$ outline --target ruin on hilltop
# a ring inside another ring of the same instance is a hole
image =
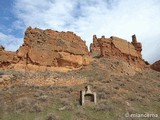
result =
[[[13,52],[5,51],[4,47],[0,47],[0,67],[3,68],[16,69],[39,70],[52,70],[52,67],[78,68],[85,65],[88,65],[93,57],[97,56],[104,57],[118,58],[119,59],[125,60],[131,64],[142,67],[144,66],[144,62],[142,58],[141,52],[142,50],[142,46],[140,42],[137,42],[136,36],[134,34],[132,37],[132,41],[131,43],[126,40],[116,37],[113,36],[109,38],[105,38],[103,35],[101,38],[97,38],[95,34],[93,37],[93,43],[91,43],[90,48],[90,53],[88,50],[86,44],[86,42],[81,39],[82,38],[78,36],[72,32],[69,31],[65,32],[60,32],[49,29],[43,30],[38,28],[34,28],[28,27],[25,32],[24,41],[23,45],[15,52]]]
[[[136,36],[134,34],[132,37],[132,41],[131,43],[126,40],[116,37],[112,36],[109,38],[105,38],[105,36],[100,37],[102,38],[97,38],[95,34],[93,37],[93,43],[91,43],[90,48],[91,55],[94,57],[113,57],[126,60],[127,62],[135,64],[144,64],[144,60],[143,62],[141,51],[142,51],[142,46],[140,42],[137,42]]]

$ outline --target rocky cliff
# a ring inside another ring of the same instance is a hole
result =
[[[93,43],[90,44],[90,52],[93,57],[98,56],[100,56],[100,45],[98,39],[96,35],[93,35]]]
[[[22,46],[15,52],[11,52],[5,51],[4,47],[0,45],[0,67],[7,67],[16,69],[41,70],[49,70],[53,67],[77,68],[81,66],[89,64],[90,60],[91,60],[89,54],[85,41],[84,41],[78,36],[72,32],[60,32],[49,29],[43,30],[36,28],[34,28],[28,27],[26,31],[25,30],[24,42]],[[109,38],[105,38],[103,35],[101,38],[97,38],[95,34],[93,37],[93,42],[90,46],[90,55],[93,57],[99,56],[102,57],[109,57],[124,60],[131,64],[135,65],[139,67],[144,67],[145,63],[142,58],[141,52],[142,50],[142,46],[140,42],[137,42],[136,36],[134,34],[132,37],[132,41],[131,43],[126,40],[116,37],[113,36]]]
[[[42,30],[37,28],[33,29],[29,27],[26,31],[25,34],[24,43],[20,48],[17,53],[17,54],[20,59],[20,63],[24,64],[24,63],[37,65],[44,66],[52,66],[59,67],[68,66],[72,66],[76,67],[76,66],[85,64],[88,54],[88,50],[86,45],[85,44],[85,43],[80,37],[76,35],[72,32],[61,32],[50,30]]]
[[[109,38],[105,38],[105,36],[100,37],[102,38],[97,38],[95,34],[93,37],[93,43],[91,43],[90,47],[91,55],[94,57],[98,56],[105,57],[111,57],[116,58],[123,59],[132,64],[139,65],[144,65],[144,61],[143,61],[141,53],[142,49],[142,46],[140,42],[137,42],[136,36],[134,34],[132,37],[132,41],[131,43],[126,40],[116,37],[112,36]]]
[[[60,32],[48,29],[47,30],[43,30],[36,28],[33,29],[29,26],[25,32],[24,40],[24,44],[18,49],[16,53],[12,52],[6,52],[3,48],[0,52],[1,58],[0,56],[0,61],[2,61],[3,61],[3,63],[1,62],[1,66],[2,66],[5,61],[9,64],[8,65],[12,64],[15,58],[16,58],[15,64],[17,64],[13,67],[18,68],[24,66],[30,67],[34,65],[35,68],[35,66],[56,67],[77,67],[88,64],[88,51],[87,47],[85,43],[80,37],[76,35],[72,32]]]

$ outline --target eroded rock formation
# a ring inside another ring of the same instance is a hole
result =
[[[15,64],[14,68],[26,68],[26,66],[34,69],[35,67],[37,70],[36,66],[53,67],[77,67],[88,64],[89,53],[87,47],[85,43],[80,37],[76,35],[72,32],[60,32],[48,29],[47,30],[43,30],[36,28],[33,29],[29,26],[25,32],[24,43],[17,51],[18,52],[6,52],[3,47],[0,47],[0,59],[1,63],[0,65],[3,66],[5,62],[9,65],[13,63]]]
[[[93,38],[93,42],[90,47],[91,49],[91,55],[94,56],[112,57],[121,58],[119,59],[124,59],[130,63],[136,64],[139,65],[143,65],[144,63],[143,59],[142,58],[141,52],[142,50],[142,46],[140,42],[137,42],[136,36],[134,34],[132,37],[132,41],[131,43],[126,40],[116,37],[112,36],[109,38],[105,38],[105,36],[100,37],[102,38],[97,38],[94,34]]]
[[[15,52],[5,51],[5,48],[2,46],[0,46],[0,67],[5,67],[10,65],[13,64],[17,63],[19,59],[16,54]]]
[[[24,43],[20,48],[17,53],[17,54],[20,59],[20,61],[23,65],[24,63],[28,64],[31,64],[43,66],[53,66],[57,67],[70,66],[76,67],[79,65],[83,65],[88,63],[86,63],[87,61],[88,51],[87,46],[86,46],[84,41],[78,36],[76,35],[72,32],[62,32],[54,31],[49,29],[45,30],[42,30],[37,28],[33,29],[29,27],[26,31],[25,34]]]
[[[72,32],[60,32],[49,29],[45,30],[43,30],[36,28],[32,29],[31,27],[28,27],[26,31],[25,30],[24,42],[22,46],[15,52],[10,52],[5,50],[3,46],[0,46],[0,67],[4,67],[9,66],[7,67],[17,69],[40,70],[52,70],[52,67],[63,67],[76,68],[85,65],[89,64],[90,60],[89,52],[85,43],[80,37],[76,35]],[[95,34],[93,37],[93,42],[90,47],[90,55],[94,57],[98,56],[105,57],[110,57],[114,58],[114,57],[122,60],[126,60],[129,64],[133,64],[137,66],[143,66],[144,62],[141,55],[142,47],[141,43],[137,42],[136,36],[134,34],[132,37],[132,41],[131,43],[123,39],[116,37],[113,36],[109,38],[105,38],[103,35],[101,38],[97,38]]]
[[[160,60],[158,61],[157,61],[151,65],[151,67],[152,69],[160,72]]]
[[[99,43],[96,35],[93,35],[93,43],[90,44],[90,52],[93,57],[98,56],[100,56],[100,44]]]

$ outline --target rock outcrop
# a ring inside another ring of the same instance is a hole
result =
[[[80,66],[87,65],[89,62],[89,53],[87,47],[85,43],[80,37],[76,35],[72,32],[60,32],[48,29],[47,30],[43,30],[36,28],[33,29],[29,26],[25,32],[24,40],[24,44],[15,52],[9,52],[5,51],[3,47],[0,47],[0,67],[5,66],[13,65],[14,63],[14,69],[19,68],[26,69],[26,67],[33,69],[36,68],[37,70],[37,66],[41,66],[41,69],[43,66],[45,70],[45,67],[71,67],[75,68]]]
[[[160,72],[160,60],[158,61],[157,61],[151,65],[151,67],[152,69]]]
[[[140,42],[137,42],[136,36],[134,34],[132,37],[132,41],[131,43],[126,40],[116,37],[112,36],[109,38],[105,38],[105,36],[100,37],[102,38],[97,38],[94,34],[93,38],[93,42],[90,46],[91,51],[91,55],[95,57],[97,56],[106,57],[115,57],[121,59],[123,59],[131,63],[138,65],[144,65],[144,61],[143,61],[141,53],[142,49],[142,46]]]
[[[132,41],[131,43],[123,39],[116,37],[113,36],[109,38],[105,38],[103,35],[101,38],[97,38],[95,34],[93,37],[93,42],[90,46],[90,54],[88,51],[85,41],[84,41],[78,36],[72,32],[60,32],[49,29],[45,30],[43,30],[36,28],[32,29],[31,27],[28,27],[26,31],[25,30],[24,42],[22,46],[15,52],[10,52],[5,50],[3,46],[0,46],[0,67],[7,67],[16,69],[41,70],[53,70],[55,66],[57,68],[56,69],[60,67],[71,68],[77,68],[84,65],[88,65],[91,59],[90,58],[89,54],[93,57],[98,57],[96,56],[104,57],[108,57],[117,58],[122,60],[126,60],[129,64],[133,64],[139,67],[146,65],[142,58],[141,52],[142,50],[142,46],[140,42],[137,42],[136,36],[134,34],[132,37]]]
[[[2,46],[0,46],[0,65],[1,69],[3,67],[9,66],[9,65],[17,63],[19,59],[16,54],[15,52],[5,51],[5,48]]]
[[[5,49],[1,44],[0,47],[0,51],[3,51]]]
[[[37,28],[33,29],[30,27],[26,30],[25,34],[24,43],[17,52],[17,54],[20,59],[20,63],[23,64],[30,64],[42,66],[47,66],[52,67],[50,66],[60,67],[71,66],[76,67],[80,65],[84,65],[87,64],[88,51],[87,47],[85,43],[80,37],[76,35],[72,32],[62,32],[54,31],[49,29],[45,30],[42,30]]]
[[[93,43],[90,44],[90,52],[93,57],[98,56],[100,56],[100,44],[99,43],[96,35],[93,35]]]

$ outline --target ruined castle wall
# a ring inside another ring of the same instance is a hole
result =
[[[22,46],[16,51],[18,52],[8,52],[3,49],[3,47],[0,48],[0,64],[4,64],[4,62],[11,64],[14,63],[14,64],[18,64],[18,66],[27,66],[27,64],[40,66],[55,67],[69,67],[67,66],[73,67],[77,67],[88,64],[89,62],[89,54],[88,49],[86,45],[86,42],[84,41],[78,36],[72,32],[68,31],[69,32],[60,32],[48,29],[46,30],[40,30],[42,29],[28,27],[26,31],[25,30],[24,42]]]
[[[142,64],[145,62],[142,59],[141,51],[142,49],[141,43],[137,42],[135,35],[132,43],[131,43],[126,40],[116,37],[113,36],[109,38],[105,38],[103,35],[101,38],[97,38],[96,41],[97,39],[96,43],[94,39],[92,47],[92,49],[91,53],[94,54],[94,50],[100,50],[99,56],[107,57],[111,57],[114,58],[112,57],[123,59],[130,63],[135,64]],[[95,38],[95,36],[93,37]],[[98,44],[100,45],[97,45]]]

